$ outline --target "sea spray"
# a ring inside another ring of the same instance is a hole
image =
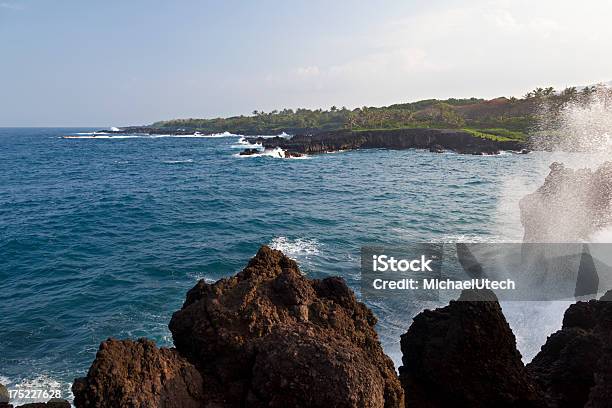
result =
[[[566,168],[581,169],[587,168],[594,170],[611,157],[612,113],[612,90],[608,86],[601,85],[580,91],[559,105],[554,105],[544,97],[538,109],[538,123],[530,136],[532,148],[539,151],[534,153],[533,160],[525,162],[531,168],[524,177],[509,176],[503,181],[496,216],[498,235],[507,237],[510,241],[518,241],[521,229],[521,214],[518,204],[519,199],[536,190],[542,183],[549,171],[549,167],[554,162],[564,163]],[[525,362],[531,361],[548,335],[561,327],[563,312],[572,301],[557,301],[555,302],[505,302],[502,306],[509,322],[517,338],[518,347],[521,351]],[[591,242],[612,242],[612,229],[608,228],[596,232],[587,239]],[[567,219],[539,220],[548,224],[565,225],[571,221]],[[558,187],[571,190],[571,185]],[[603,284],[607,283],[606,277],[601,277]],[[554,217],[553,212],[549,212],[549,217]]]
[[[569,96],[565,98],[542,99],[537,109],[537,125],[532,133],[531,144],[536,149],[554,151],[581,152],[587,154],[579,157],[586,159],[583,163],[587,167],[593,166],[593,155],[599,156],[603,153],[609,153],[612,146],[612,88],[604,84],[593,87],[588,87],[574,96]]]

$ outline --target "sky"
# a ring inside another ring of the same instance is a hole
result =
[[[430,98],[520,96],[538,86],[562,87],[612,81],[611,25],[612,5],[610,1],[515,0],[499,1],[466,0],[424,1],[278,1],[112,0],[97,1],[65,0],[0,0],[0,126],[119,126],[143,124],[174,118],[229,116],[276,109],[304,107],[311,108],[378,106]]]

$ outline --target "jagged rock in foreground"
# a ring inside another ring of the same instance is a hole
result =
[[[403,392],[391,361],[383,352],[374,328],[376,319],[366,306],[356,301],[355,296],[340,277],[317,280],[306,279],[300,272],[296,263],[279,252],[263,246],[240,274],[211,284],[201,281],[189,291],[183,307],[173,315],[170,325],[176,349],[158,349],[151,341],[109,340],[103,343],[86,378],[78,379],[73,386],[76,407],[203,407],[207,408],[278,407],[398,408],[404,405]]]
[[[588,169],[581,169],[575,170],[566,168],[562,163],[554,163],[550,166],[551,170],[544,183],[537,191],[524,197],[520,200],[521,220],[525,230],[524,242],[579,242],[587,239],[595,232],[612,224],[612,162],[606,162],[595,171]]]
[[[263,246],[242,272],[233,277],[210,284],[201,281],[189,291],[182,309],[173,315],[170,326],[176,348],[202,371],[203,375],[215,378],[224,389],[227,406],[272,407],[398,407],[403,405],[403,393],[391,360],[384,354],[374,328],[376,319],[366,306],[356,301],[356,297],[341,278],[310,280],[302,276],[295,262],[278,251]]]
[[[516,348],[516,340],[492,291],[463,291],[458,301],[451,301],[448,306],[433,310],[426,310],[417,315],[409,329],[401,338],[402,361],[403,365],[400,369],[400,377],[406,398],[406,407],[431,408],[457,407],[462,408],[517,407],[543,407],[540,394],[530,379]]]
[[[86,378],[77,379],[72,387],[75,398],[74,402],[77,407],[142,407],[193,408],[203,406],[206,394],[202,378],[197,369],[173,349],[157,348],[153,341],[142,339],[136,341],[110,339],[101,343],[99,350]]]
[[[597,301],[579,302],[570,306],[565,313],[562,328],[548,338],[546,343],[527,368],[545,393],[546,401],[550,407],[571,407],[606,408],[612,406],[612,290]]]

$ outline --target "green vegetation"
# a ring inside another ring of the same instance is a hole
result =
[[[151,126],[171,130],[191,130],[206,133],[220,133],[226,131],[243,134],[275,135],[284,132],[291,134],[302,133],[311,133],[342,129],[361,130],[412,128],[436,128],[463,129],[477,136],[495,140],[524,140],[527,133],[533,129],[542,106],[546,105],[549,111],[560,110],[566,103],[584,100],[597,90],[594,86],[581,89],[569,88],[557,93],[553,88],[537,88],[521,98],[500,98],[488,100],[474,98],[441,100],[431,99],[408,103],[396,104],[384,107],[364,107],[351,110],[332,106],[329,110],[315,109],[286,109],[267,112],[255,110],[251,115],[244,115],[225,118],[203,119],[177,119],[155,123]]]
[[[517,132],[509,131],[505,129],[485,129],[481,131],[474,129],[466,128],[461,129],[473,135],[480,138],[503,142],[504,141],[524,141],[525,137],[523,133]]]

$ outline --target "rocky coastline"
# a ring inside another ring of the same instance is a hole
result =
[[[503,151],[527,152],[526,144],[520,141],[510,140],[495,140],[478,137],[466,131],[442,129],[416,128],[408,128],[404,129],[376,130],[360,131],[342,130],[316,133],[311,135],[297,135],[290,138],[277,137],[271,138],[258,137],[254,138],[247,138],[248,142],[261,144],[265,149],[281,148],[291,155],[315,154],[360,149],[424,149],[434,152],[450,151],[463,154],[484,155],[498,154]]]
[[[531,363],[524,366],[511,329],[492,291],[464,291],[459,299],[442,308],[420,312],[401,339],[402,364],[397,375],[390,359],[384,353],[374,329],[376,318],[366,306],[359,302],[341,278],[309,279],[303,276],[295,262],[280,252],[263,246],[240,274],[213,283],[199,282],[188,292],[182,308],[174,313],[170,322],[175,348],[159,348],[150,340],[107,340],[103,342],[86,377],[77,379],[73,386],[75,407],[205,407],[209,408],[258,407],[422,407],[426,408],[449,407],[580,407],[607,408],[612,389],[610,378],[612,326],[612,291],[598,300],[576,303],[566,311],[562,330],[551,336]]]
[[[511,151],[524,153],[528,152],[527,143],[516,140],[496,140],[476,136],[467,131],[452,129],[414,128],[405,128],[401,129],[383,129],[354,131],[350,130],[316,131],[312,133],[299,133],[291,137],[266,137],[246,135],[249,142],[253,144],[260,144],[266,149],[282,148],[285,152],[285,157],[297,157],[307,154],[314,154],[361,149],[423,149],[439,153],[450,151],[463,154],[484,155],[498,154],[502,151]],[[143,134],[156,135],[160,134],[187,135],[197,134],[194,130],[186,129],[174,129],[132,126],[114,130],[105,130],[100,134]],[[246,148],[239,155],[250,155],[259,153],[257,149]]]

